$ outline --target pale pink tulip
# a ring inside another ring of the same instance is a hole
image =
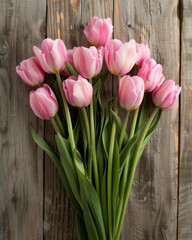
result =
[[[142,64],[144,61],[145,60],[149,58],[150,58],[150,50],[148,46],[149,45],[144,44],[146,43],[141,43],[139,44],[135,42],[136,46],[136,51],[139,57],[136,63],[137,66],[140,67],[142,66]]]
[[[75,47],[73,50],[73,61],[75,68],[79,73],[79,74],[85,78],[89,79],[94,77],[99,74],[102,68],[103,62],[104,51],[104,47],[97,48],[93,46],[89,48],[83,47]]]
[[[165,109],[168,110],[172,108],[176,102],[181,91],[181,87],[178,85],[172,80],[167,80],[164,84],[152,93],[152,98],[155,105],[161,109]]]
[[[145,86],[145,90],[146,92],[150,92],[160,87],[165,79],[162,73],[162,67],[159,63],[158,65],[155,60],[150,58],[143,61],[142,66],[139,71],[137,75],[137,76],[141,77],[144,81]]]
[[[93,93],[93,89],[91,84],[85,79],[81,76],[79,74],[78,78],[73,76],[69,77],[68,79],[64,80],[63,85],[63,89],[65,93],[65,95],[67,99],[70,104],[76,107],[84,107],[88,106],[91,102]]]
[[[93,17],[91,23],[88,24],[85,28],[84,33],[89,42],[93,45],[98,46],[104,46],[110,39],[112,35],[113,29],[113,27],[111,19],[109,18],[104,19],[104,18]]]
[[[116,39],[112,39],[114,40],[109,40],[105,46],[105,60],[109,71],[115,75],[117,75],[121,76],[126,74],[132,69],[136,62],[138,58],[138,56],[136,52],[136,47],[133,41],[127,42],[123,44],[120,40]]]
[[[67,60],[69,64],[73,67],[74,67],[73,58],[73,51],[74,50],[70,49],[68,50],[67,51]],[[64,70],[60,73],[65,76],[70,76],[70,75],[66,66],[65,64]]]
[[[49,38],[45,39],[44,39],[41,46],[41,49],[40,49],[35,46],[33,46],[33,50],[41,66],[44,70],[45,72],[49,73],[53,73],[60,72],[65,68],[65,64],[67,59],[67,53],[66,48],[64,42],[60,39],[53,40]]]
[[[134,76],[132,77],[128,75],[126,75],[120,78],[119,91],[119,102],[122,108],[126,109],[127,110],[133,110],[139,107],[143,99],[144,93],[144,84],[143,79],[137,76]]]
[[[39,88],[35,91],[31,91],[30,94],[30,105],[33,111],[36,116],[42,119],[50,119],[54,117],[58,110],[58,103],[55,95],[51,88],[47,84],[43,84],[43,87]]]
[[[24,83],[30,86],[35,86],[41,84],[44,80],[44,76],[45,74],[43,70],[39,64],[38,63],[36,58],[35,57],[31,57],[31,58],[25,60],[20,63],[20,66],[16,66],[16,70],[17,74],[21,77]]]

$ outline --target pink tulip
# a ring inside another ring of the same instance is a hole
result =
[[[41,46],[41,49],[40,49],[35,46],[33,46],[33,50],[41,66],[44,70],[45,72],[49,73],[53,73],[60,72],[65,68],[65,64],[67,59],[67,53],[66,48],[64,42],[60,39],[53,40],[49,38],[45,39],[44,39]]]
[[[168,110],[172,108],[176,102],[181,91],[181,87],[178,85],[172,80],[167,80],[163,85],[152,93],[152,98],[155,105],[161,109],[165,109]]]
[[[99,46],[104,46],[110,39],[112,35],[113,29],[112,22],[110,18],[106,18],[106,19],[103,18],[93,17],[91,23],[86,26],[84,32],[85,35],[88,40],[92,45]]]
[[[35,91],[31,91],[30,94],[30,105],[35,115],[42,119],[50,119],[54,117],[58,110],[58,103],[55,95],[51,88],[47,84],[43,84],[43,87],[39,88]]]
[[[44,80],[44,76],[45,74],[43,70],[38,63],[36,58],[35,57],[31,57],[31,58],[25,60],[20,63],[20,66],[16,66],[16,70],[17,74],[21,77],[25,84],[29,85],[30,86],[35,86],[41,84]]]
[[[149,58],[150,58],[150,50],[148,46],[149,45],[144,44],[146,43],[141,43],[139,44],[135,42],[136,46],[136,51],[139,57],[136,63],[137,66],[140,67],[142,66],[143,61]]]
[[[70,49],[68,50],[67,51],[67,60],[69,64],[73,67],[74,67],[73,58],[73,51],[74,50]],[[64,70],[60,73],[65,76],[70,76],[70,75],[66,66],[65,64]]]
[[[126,109],[127,110],[133,110],[139,107],[143,99],[144,93],[144,84],[143,79],[137,76],[134,76],[132,77],[128,75],[124,75],[126,76],[121,77],[120,81],[119,90],[119,102],[122,108]]]
[[[79,73],[81,75],[85,78],[89,79],[94,77],[99,74],[102,68],[103,63],[104,47],[97,48],[92,46],[93,47],[88,48],[84,47],[75,47],[73,50],[73,60],[75,68]]]
[[[105,46],[105,60],[108,68],[110,72],[111,72],[115,75],[120,75],[120,76],[124,75],[130,71],[132,69],[136,62],[138,58],[138,56],[136,53],[136,47],[133,41],[127,42],[123,44],[120,40],[114,39],[113,40],[109,40]]]
[[[159,63],[158,65],[155,60],[150,58],[143,61],[142,66],[137,75],[137,76],[141,77],[144,81],[145,86],[145,90],[146,92],[150,92],[160,87],[165,79],[162,73],[162,67]]]
[[[64,92],[67,99],[70,104],[76,107],[84,107],[88,106],[91,102],[93,93],[93,89],[91,84],[85,79],[81,76],[79,74],[78,78],[73,76],[69,77],[68,79],[64,80],[63,85]]]

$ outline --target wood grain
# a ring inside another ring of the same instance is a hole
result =
[[[0,99],[1,103],[0,112],[0,203],[0,239],[5,240],[43,240],[43,234],[43,153],[32,140],[29,128],[29,122],[31,122],[41,135],[43,132],[43,121],[37,120],[29,106],[28,94],[30,89],[22,81],[16,74],[15,67],[23,60],[33,55],[32,50],[32,46],[41,42],[43,37],[42,32],[42,24],[45,20],[46,8],[46,1],[31,0],[8,0],[1,0],[0,21]]]
[[[180,137],[180,151],[179,184],[179,197],[178,220],[178,239],[180,240],[184,239],[189,240],[192,238],[192,184],[192,135],[191,133],[192,127],[191,123],[192,119],[192,110],[191,106],[192,98],[192,71],[191,67],[192,63],[192,47],[191,43],[192,39],[192,34],[191,30],[192,22],[192,0],[188,1],[183,1],[183,4],[180,5],[181,27],[181,84],[182,88],[181,101],[181,114]]]
[[[122,240],[130,239],[133,240],[150,240],[177,239],[177,179],[178,175],[177,171],[178,165],[178,105],[171,112],[164,112],[161,122],[152,137],[136,171],[133,186],[130,197],[127,212],[121,237]],[[170,0],[156,1],[155,0],[145,1],[134,0],[128,1],[121,1],[115,0],[114,9],[115,31],[115,37],[127,41],[133,38],[137,41],[149,44],[152,57],[159,63],[163,64],[163,72],[167,79],[173,79],[179,82],[179,23],[177,15],[177,1]]]

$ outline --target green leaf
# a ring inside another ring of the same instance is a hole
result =
[[[74,69],[72,65],[70,65],[68,61],[66,61],[66,65],[67,69],[71,76],[76,76],[77,77],[78,76],[78,72]]]
[[[145,148],[145,147],[149,140],[151,136],[158,124],[160,120],[162,114],[162,110],[160,108],[159,110],[155,116],[146,135],[145,139],[140,150],[140,155],[138,159],[138,161],[139,161],[142,154]]]
[[[115,230],[115,225],[116,213],[117,203],[119,188],[119,164],[120,166],[119,157],[119,150],[118,146],[117,139],[115,139],[114,149],[113,162],[113,172],[112,177],[113,175],[112,182],[112,189],[113,189],[112,193],[112,197],[113,213],[113,227]]]
[[[87,234],[87,232],[84,220],[82,220],[82,219],[77,213],[77,220],[78,228],[78,232],[80,239],[81,240],[89,240]]]
[[[86,227],[88,235],[88,238],[91,239],[96,240],[100,240],[98,236],[97,230],[90,211],[87,200],[86,195],[83,184],[82,180],[81,182],[80,187],[81,198],[83,207],[83,213]]]
[[[111,109],[111,112],[114,120],[115,120],[117,127],[119,131],[120,132],[121,132],[122,126],[123,124],[121,120],[117,114]],[[128,136],[126,131],[125,130],[124,141],[124,142],[128,141]]]
[[[99,177],[100,181],[99,181],[100,183],[103,177],[105,166],[104,150],[103,148],[102,139],[103,138],[99,137],[99,141],[98,142],[96,151],[97,157],[98,169],[99,173]]]
[[[104,225],[101,208],[100,202],[97,194],[94,187],[93,186],[90,182],[89,180],[84,177],[83,179],[82,177],[81,187],[81,191],[83,187],[83,190],[84,194],[86,197],[86,201],[90,210],[91,214],[92,217],[98,234],[99,240],[105,240],[106,238]],[[84,208],[83,211],[84,213]]]
[[[131,152],[136,144],[137,141],[139,136],[139,131],[137,131],[134,135],[126,144],[122,150],[120,154],[120,175],[121,175],[126,161],[129,161],[130,158],[129,157],[131,153]]]
[[[74,160],[77,170],[81,172],[81,174],[85,175],[85,170],[82,157],[80,153],[76,148],[74,151],[74,156],[75,156]]]
[[[108,211],[107,202],[107,169],[106,167],[104,173],[101,183],[101,206],[102,212],[104,223],[105,228],[106,232],[106,235],[108,232],[108,214],[107,209]],[[108,237],[107,235],[105,236]]]
[[[58,171],[65,189],[66,192],[69,198],[73,204],[80,216],[81,215],[82,217],[82,212],[81,208],[74,195],[72,191],[66,175],[64,171],[61,163],[58,157],[54,152],[51,147],[47,144],[43,138],[36,133],[32,125],[30,123],[30,128],[32,136],[34,140],[48,155],[51,158],[55,165]]]
[[[80,205],[81,202],[80,199],[80,189],[79,184],[72,157],[70,153],[70,145],[68,141],[61,136],[62,135],[57,134],[56,137],[56,141],[59,152],[62,165],[66,175],[72,191],[76,198]]]
[[[85,123],[82,113],[81,109],[77,109],[80,111],[78,111],[80,118],[81,125],[81,129],[83,144],[83,149],[84,161],[86,164],[86,160],[88,148],[88,144],[87,135]]]
[[[136,131],[140,128],[141,125],[147,121],[149,112],[149,104],[147,100],[147,93],[145,93],[144,98],[142,103],[142,107],[140,113],[139,118],[136,128],[135,132]]]

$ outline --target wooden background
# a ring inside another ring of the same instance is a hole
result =
[[[32,45],[40,46],[42,40],[47,37],[64,39],[67,49],[81,44],[89,46],[83,34],[84,27],[94,15],[102,17],[111,17],[114,24],[114,38],[120,38],[123,42],[134,38],[139,42],[144,42],[150,45],[153,58],[163,65],[164,73],[167,79],[173,79],[182,86],[182,93],[179,103],[172,111],[164,112],[163,117],[148,146],[137,169],[121,237],[122,240],[192,240],[192,234],[192,105],[192,0],[73,0],[0,0],[0,240],[55,240],[78,239],[74,211],[66,196],[58,175],[51,161],[37,146],[32,140],[29,129],[29,121],[33,124],[40,134],[50,143],[54,137],[49,124],[38,119],[34,116],[29,106],[28,97],[29,87],[23,84],[15,72],[15,67],[22,60],[32,56]],[[109,79],[104,95],[110,97],[115,87],[115,82]]]

